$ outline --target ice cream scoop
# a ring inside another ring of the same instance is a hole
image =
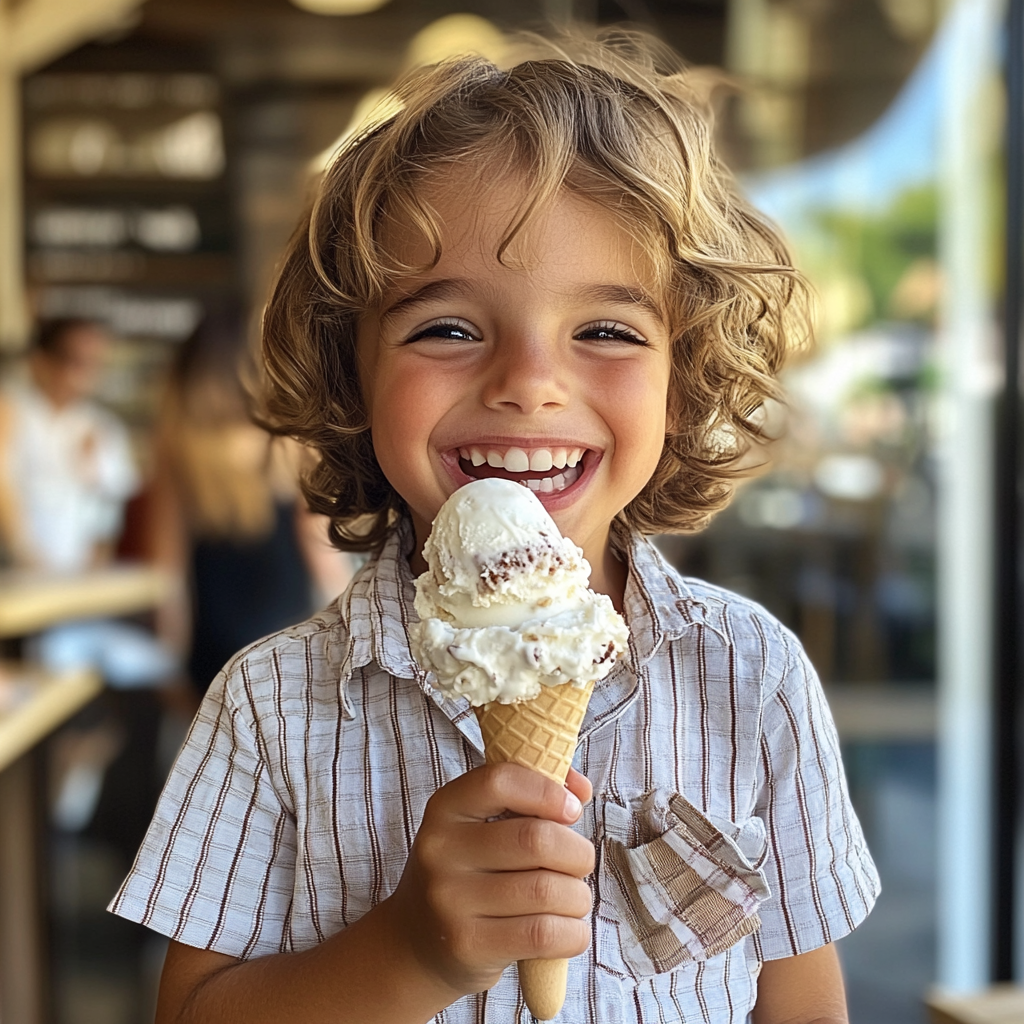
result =
[[[423,551],[429,570],[417,579],[415,606],[421,621],[410,630],[413,652],[422,666],[432,673],[434,687],[450,696],[466,696],[475,708],[493,702],[508,704],[536,698],[543,688],[570,683],[582,689],[605,677],[626,645],[628,630],[607,596],[588,589],[590,567],[577,545],[563,536],[535,494],[516,482],[497,477],[475,481],[454,492],[439,512]]]
[[[563,784],[575,752],[579,731],[595,682],[605,677],[626,647],[629,630],[607,596],[589,590],[590,567],[578,547],[562,535],[535,494],[519,483],[499,478],[477,480],[456,491],[441,508],[423,551],[429,570],[417,579],[415,605],[421,621],[409,629],[412,652],[442,694],[468,697],[480,725],[487,763],[514,761]],[[565,999],[568,961],[530,960],[519,962],[520,986],[529,1009],[541,1021],[557,1016]]]

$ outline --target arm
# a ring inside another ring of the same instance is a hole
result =
[[[844,986],[837,953],[832,943],[818,949],[795,956],[764,962],[759,979],[757,1000],[753,1013],[753,1024],[848,1024]]]
[[[394,921],[385,903],[314,949],[295,954],[279,954],[242,963],[229,956],[172,942],[167,953],[160,985],[156,1024],[184,1024],[289,1021],[338,1024],[345,1021],[387,1024],[425,1022],[463,993],[445,986],[423,970],[398,940]]]
[[[36,561],[26,534],[15,494],[11,472],[11,448],[14,425],[13,412],[8,401],[0,395],[0,546],[15,565],[30,565]]]
[[[590,799],[589,782],[572,772],[567,785],[577,797],[539,774],[507,763],[472,770],[441,789],[430,799],[401,880],[394,894],[348,928],[308,951],[240,962],[228,956],[172,943],[163,969],[156,1024],[275,1024],[301,1020],[307,1024],[421,1024],[462,996],[490,988],[513,959],[574,957],[589,945],[590,890],[582,878],[593,869],[593,845],[567,827],[579,817],[581,800]]]

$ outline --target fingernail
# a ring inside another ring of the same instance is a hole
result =
[[[582,805],[576,796],[571,792],[566,789],[565,793],[564,814],[574,820],[579,817],[582,811]]]

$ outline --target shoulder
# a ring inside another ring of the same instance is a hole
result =
[[[705,645],[709,643],[731,653],[743,675],[759,677],[763,691],[768,691],[782,684],[805,659],[801,643],[794,633],[771,612],[755,600],[699,578],[680,573],[651,542],[645,541],[645,545],[654,556],[635,560],[642,587],[652,605],[657,606],[670,642],[688,646],[694,642],[696,625]]]
[[[738,630],[744,633],[754,633],[767,645],[781,649],[799,647],[799,642],[794,633],[764,606],[751,598],[696,577],[684,574],[674,567],[650,538],[638,538],[633,566],[648,597],[662,604],[672,603],[679,612],[718,632],[734,633]]]
[[[20,440],[24,443],[26,431],[31,431],[32,425],[45,417],[46,408],[38,392],[29,382],[19,377],[6,379],[0,387],[0,437],[6,442]]]
[[[691,600],[719,613],[708,617],[709,623],[714,624],[717,618],[733,635],[738,631],[753,634],[768,647],[782,651],[787,651],[800,645],[800,641],[789,627],[785,626],[775,615],[758,602],[748,597],[698,578],[678,575],[678,579],[688,589]]]
[[[11,377],[0,383],[0,409],[9,422],[18,416],[23,415],[30,407],[37,403],[37,396],[33,388],[25,381],[18,377]]]
[[[302,622],[259,639],[241,650],[224,666],[215,684],[218,690],[222,688],[225,708],[230,713],[239,715],[258,731],[267,718],[276,718],[295,702],[308,706],[326,701],[330,705],[338,701],[349,635],[339,607],[339,599],[317,614]]]

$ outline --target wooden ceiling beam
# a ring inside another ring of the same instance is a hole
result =
[[[9,37],[4,52],[6,65],[22,75],[28,74],[95,36],[124,24],[141,5],[142,0],[24,0],[4,15],[3,33]]]

